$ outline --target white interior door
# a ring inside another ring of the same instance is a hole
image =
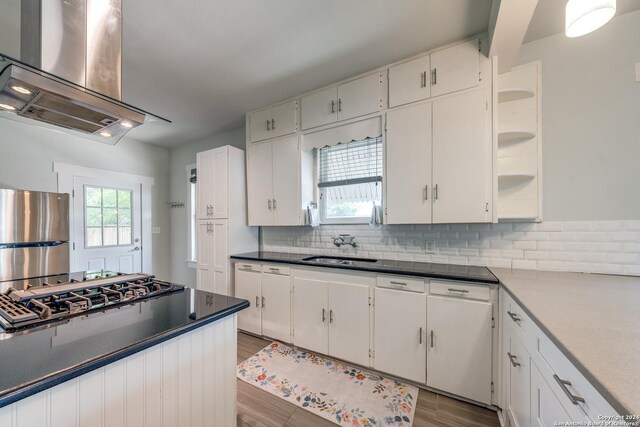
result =
[[[141,184],[133,182],[114,182],[109,180],[80,177],[73,177],[73,216],[74,224],[72,270],[76,271],[103,270],[125,273],[141,272],[143,244],[141,237]]]

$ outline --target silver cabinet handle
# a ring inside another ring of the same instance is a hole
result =
[[[268,199],[268,209],[271,210],[272,208],[272,203],[271,199]]]
[[[580,403],[585,403],[585,399],[579,396],[574,395],[569,391],[568,387],[572,385],[568,380],[563,380],[556,374],[554,374],[553,377],[570,400],[572,404],[577,405]]]
[[[434,346],[434,332],[432,329],[430,332],[430,338],[431,344],[430,346],[433,350]]]
[[[407,283],[406,282],[390,281],[390,284],[394,285],[407,286]]]
[[[335,100],[332,100],[331,103],[331,113],[334,114],[335,112]]]
[[[515,323],[523,321],[522,320],[521,318],[520,318],[514,313],[510,311],[507,311],[507,313],[511,318]]]
[[[464,289],[448,288],[449,293],[450,292],[454,292],[467,293],[470,291]]]
[[[252,269],[252,266],[247,264],[243,264],[242,267],[249,269]]]
[[[340,98],[338,101],[338,112],[339,112],[343,111],[341,109],[342,102]]]
[[[428,199],[428,194],[429,188],[428,190],[428,185],[426,185],[425,188],[424,200],[427,201]]]
[[[271,129],[274,130],[275,130],[275,120],[273,119],[271,119]]]
[[[322,312],[322,322],[325,323],[326,319],[326,311],[323,307]]]
[[[259,296],[254,297],[256,298],[256,302],[255,304],[256,308],[259,308],[260,307],[259,300]]]
[[[271,267],[270,266],[269,271],[278,272],[280,271],[279,268],[275,268]]]
[[[437,83],[437,68],[434,68],[432,71],[432,85],[436,85]]]
[[[437,200],[438,198],[438,184],[436,184],[433,188],[433,196],[434,200]]]
[[[425,71],[421,73],[421,88],[425,88],[426,86],[426,71]]]
[[[515,360],[517,360],[517,357],[509,352],[507,352],[507,354],[513,367],[517,367],[522,365],[521,364]]]
[[[268,131],[272,130],[270,128],[270,120],[268,120],[266,121],[267,125],[267,131]]]
[[[422,345],[422,339],[423,329],[421,326],[419,329],[419,344]]]
[[[263,295],[261,299],[262,301],[262,308],[264,308],[266,304],[265,303],[265,298]]]
[[[276,199],[273,199],[273,209],[275,210],[277,208]]]
[[[329,310],[329,323],[332,323],[333,321],[333,311],[331,310]]]

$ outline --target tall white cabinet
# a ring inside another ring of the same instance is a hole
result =
[[[245,160],[244,151],[230,146],[225,146],[202,152],[197,154],[197,196],[196,207],[197,229],[197,289],[233,296],[233,284],[229,256],[233,254],[258,250],[258,229],[247,225],[247,214],[245,168]]]

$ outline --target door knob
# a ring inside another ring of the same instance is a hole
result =
[[[132,252],[139,251],[141,248],[137,246],[136,246],[131,250],[128,252]]]

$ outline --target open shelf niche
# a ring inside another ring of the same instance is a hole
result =
[[[498,195],[498,220],[516,222],[542,222],[542,199],[541,106],[540,102],[541,82],[541,62],[537,61],[512,68],[511,72],[498,75],[498,129],[497,133],[498,151],[497,157]]]

